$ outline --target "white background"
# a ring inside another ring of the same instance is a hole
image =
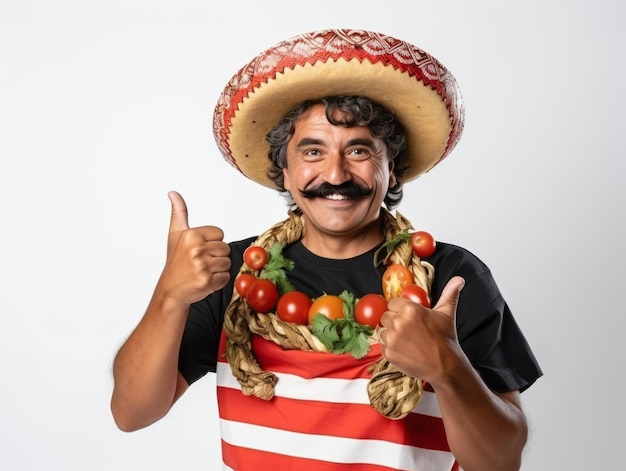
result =
[[[238,175],[219,155],[211,133],[212,108],[225,83],[239,67],[270,45],[302,32],[330,27],[362,28],[388,33],[426,49],[450,68],[461,85],[467,108],[466,131],[456,151],[434,171],[407,186],[401,210],[416,226],[473,251],[489,265],[546,373],[522,398],[532,427],[523,470],[619,469],[625,416],[622,343],[625,173],[622,145],[624,133],[624,5],[611,0],[475,1],[261,1],[20,1],[1,0],[0,9],[0,295],[0,468],[8,470],[215,470],[220,464],[213,377],[195,384],[164,420],[145,430],[126,435],[115,428],[108,409],[112,356],[143,313],[163,263],[169,213],[168,190],[177,188],[188,201],[192,225],[221,225],[228,240],[254,235],[286,216],[282,198]]]

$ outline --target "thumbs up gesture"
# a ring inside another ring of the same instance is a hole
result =
[[[449,373],[446,369],[454,363],[453,359],[462,355],[456,332],[456,312],[459,296],[465,282],[462,277],[456,276],[448,281],[436,305],[431,309],[402,297],[392,298],[388,303],[388,310],[382,315],[380,336],[383,356],[398,369],[406,374],[426,380],[432,384]]]
[[[223,242],[224,233],[221,229],[213,226],[189,227],[187,205],[179,193],[173,191],[168,193],[171,204],[171,217],[168,238],[166,263],[159,281],[159,288],[170,298],[184,305],[189,305],[202,299],[211,293],[220,289],[225,286],[229,279],[230,260],[229,255],[230,249],[227,243]]]

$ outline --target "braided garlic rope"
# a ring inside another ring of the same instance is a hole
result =
[[[310,351],[327,352],[326,348],[311,332],[307,326],[282,321],[274,313],[262,314],[252,311],[244,299],[234,289],[232,299],[225,313],[224,326],[227,335],[226,356],[234,375],[240,384],[245,395],[253,395],[265,400],[270,400],[274,394],[274,389],[277,379],[273,373],[263,370],[258,363],[251,348],[251,334],[257,334],[287,349],[297,349]],[[386,417],[393,419],[403,418],[421,402],[423,391],[422,381],[399,372],[385,359],[381,358],[371,367],[372,377],[368,385],[368,394],[372,407]],[[254,244],[262,247],[268,252],[276,242],[284,246],[301,239],[304,228],[303,218],[295,213],[289,213],[289,217],[275,225],[258,237]],[[413,274],[416,283],[429,293],[434,273],[434,267],[414,254],[409,243],[399,243],[389,255],[390,263],[400,263],[408,267]],[[413,229],[409,221],[396,212],[396,218],[384,209],[384,228],[386,240],[393,240],[399,233]],[[378,342],[378,330],[371,338],[371,342]],[[240,268],[240,273],[250,270],[245,264]]]

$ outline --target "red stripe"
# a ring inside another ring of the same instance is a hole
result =
[[[380,344],[374,344],[366,356],[361,359],[357,360],[349,354],[338,355],[329,353],[297,350],[286,350],[272,341],[266,340],[258,335],[252,335],[252,347],[255,357],[263,369],[279,373],[293,374],[303,378],[309,379],[322,377],[327,378],[354,379],[358,378],[371,379],[370,366],[381,357]],[[225,335],[221,335],[219,361],[226,363],[226,359],[222,353],[225,351]],[[423,386],[425,390],[433,392],[432,386],[424,382]]]
[[[358,360],[348,353],[342,354],[296,350],[286,350],[272,341],[266,340],[256,334],[252,340],[252,347],[254,352],[263,362],[263,368],[271,371],[294,374],[307,379],[316,377],[337,378],[346,378],[351,379],[372,377],[368,370],[370,366],[381,358],[380,345],[372,345],[371,349],[366,356]]]
[[[351,379],[360,378],[370,378],[369,367],[381,357],[379,344],[374,344],[366,356],[358,360],[348,354],[336,354],[320,352],[284,349],[279,345],[258,335],[252,335],[252,349],[257,360],[263,369],[269,371],[292,374],[309,379],[318,377]],[[220,352],[225,352],[225,335],[221,337]],[[225,358],[221,354],[219,360],[225,362]]]
[[[394,468],[367,464],[356,464],[334,463],[325,461],[302,458],[296,458],[289,456],[271,453],[245,448],[236,447],[222,441],[222,454],[224,463],[237,471],[259,471],[260,469],[276,471],[280,470],[293,471],[394,471]],[[312,440],[311,447],[316,446]]]
[[[223,419],[290,431],[359,439],[373,439],[419,447],[434,450],[449,451],[442,420],[438,418],[412,413],[402,420],[393,420],[385,418],[369,405],[332,403],[289,399],[275,396],[270,402],[251,396],[245,396],[238,390],[218,386],[219,415]]]
[[[279,345],[258,335],[252,335],[252,349],[263,370],[291,374],[308,379],[316,378],[371,379],[370,367],[382,357],[379,344],[374,344],[366,355],[358,360],[348,353],[338,355],[333,353],[317,352],[297,350],[286,350]],[[424,389],[431,392],[435,391],[430,384],[424,383]]]

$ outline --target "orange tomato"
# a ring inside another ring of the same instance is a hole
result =
[[[400,295],[404,287],[415,282],[410,270],[402,264],[395,263],[390,265],[389,265],[383,274],[382,279],[382,289],[385,299],[389,300]]]
[[[333,295],[325,294],[314,300],[309,310],[309,314],[308,321],[311,325],[313,319],[317,314],[321,314],[332,320],[340,319],[344,317],[343,308],[343,301],[338,295]]]

